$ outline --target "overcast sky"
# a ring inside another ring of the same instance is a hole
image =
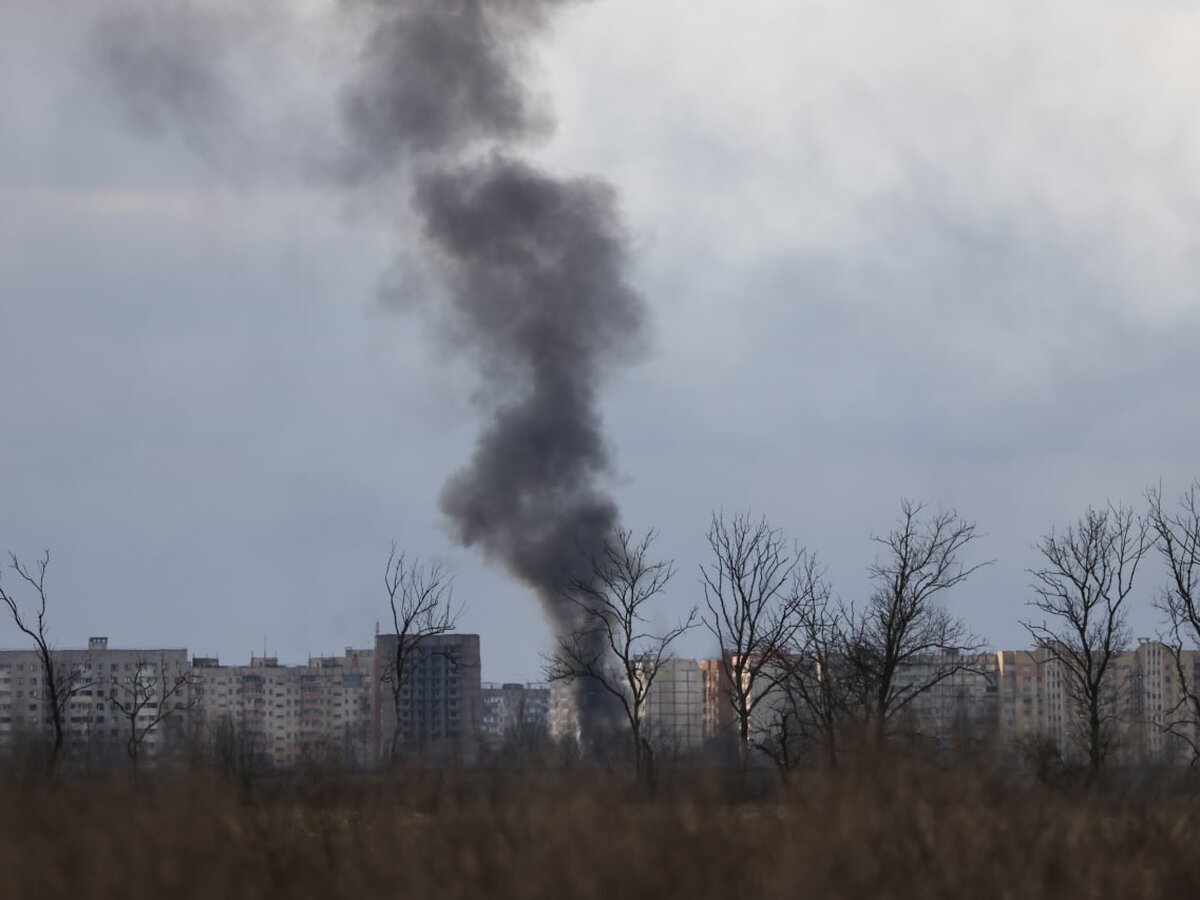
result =
[[[553,173],[602,175],[618,187],[635,249],[631,278],[653,311],[652,351],[605,386],[603,414],[619,473],[612,486],[629,527],[660,529],[658,549],[679,567],[660,614],[672,619],[700,600],[697,572],[710,511],[754,509],[820,555],[842,597],[862,597],[875,535],[892,527],[902,495],[958,509],[983,531],[969,560],[997,559],[947,600],[994,648],[1027,645],[1021,626],[1037,535],[1108,499],[1135,503],[1152,482],[1174,497],[1198,474],[1200,286],[1200,8],[1181,2],[947,0],[602,0],[563,10],[528,74],[555,111],[556,132],[526,150]],[[119,87],[97,74],[94,20],[132,2],[48,4],[0,0],[0,548],[30,559],[50,547],[53,636],[65,647],[103,633],[117,646],[180,646],[233,663],[266,649],[289,661],[368,642],[387,609],[381,578],[390,542],[454,570],[465,629],[482,634],[484,680],[533,680],[550,637],[530,592],[453,541],[437,508],[440,486],[469,459],[478,428],[478,375],[440,333],[438,300],[407,218],[404,188],[350,193],[313,174],[337,138],[336,97],[353,59],[353,22],[330,2],[206,4],[164,46],[202,46],[217,75],[212,91],[180,93],[204,115],[177,118],[127,83]],[[1144,578],[1134,630],[1152,634],[1155,568]],[[711,639],[697,631],[680,651],[711,653]],[[22,644],[11,623],[0,620],[0,646]]]

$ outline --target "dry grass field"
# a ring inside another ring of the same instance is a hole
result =
[[[665,774],[652,797],[615,773],[581,770],[553,773],[412,773],[383,778],[325,774],[256,782],[250,789],[207,775],[156,775],[133,787],[126,778],[66,773],[53,784],[28,776],[3,779],[4,814],[0,818],[0,895],[4,898],[128,898],[499,898],[722,898],[1022,898],[1186,898],[1200,895],[1200,798],[1188,784],[1096,789],[1048,788],[1015,776],[981,776],[908,767],[904,770],[806,774],[785,789],[765,782],[749,787],[716,771]]]

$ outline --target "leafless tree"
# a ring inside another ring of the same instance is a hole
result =
[[[886,742],[890,722],[915,700],[951,676],[975,665],[970,655],[979,652],[983,642],[959,619],[951,615],[940,603],[945,592],[957,586],[988,562],[966,566],[961,555],[977,537],[976,526],[953,511],[930,511],[924,504],[904,499],[898,524],[887,536],[871,538],[883,549],[868,571],[875,588],[862,608],[848,608],[843,618],[845,632],[841,663],[846,691],[878,749]]]
[[[1127,601],[1133,589],[1136,572],[1149,546],[1147,523],[1128,508],[1109,504],[1103,510],[1089,508],[1078,522],[1043,536],[1037,547],[1045,563],[1033,571],[1035,597],[1029,604],[1043,613],[1043,621],[1022,623],[1038,645],[1060,666],[1064,690],[1087,753],[1090,774],[1099,773],[1112,746],[1121,690],[1113,664],[1131,638],[1127,623]]]
[[[790,660],[786,677],[780,683],[780,699],[771,731],[760,739],[759,746],[776,764],[784,775],[810,750],[818,748],[829,767],[837,767],[839,734],[848,709],[844,667],[846,639],[844,611],[833,602],[831,589],[813,554],[805,554],[793,571],[789,604],[798,624],[788,656]]]
[[[639,539],[628,530],[619,528],[606,542],[598,555],[590,559],[584,576],[569,580],[560,594],[577,612],[578,626],[559,638],[554,652],[547,658],[545,669],[548,681],[589,680],[618,702],[628,724],[638,777],[653,778],[653,751],[645,733],[647,702],[656,679],[669,660],[670,644],[695,625],[696,609],[692,609],[684,620],[659,635],[649,632],[648,605],[662,593],[675,571],[673,562],[652,560],[649,553],[656,534],[652,529]]]
[[[1156,602],[1156,606],[1164,617],[1167,630],[1164,640],[1172,657],[1180,688],[1179,702],[1165,713],[1160,726],[1189,746],[1194,762],[1200,762],[1200,695],[1194,671],[1188,671],[1184,655],[1184,650],[1200,648],[1200,482],[1195,482],[1180,499],[1177,511],[1172,513],[1163,508],[1161,487],[1148,490],[1150,525],[1155,544],[1168,569],[1169,581]]]
[[[739,757],[743,769],[749,762],[756,710],[776,694],[792,672],[792,656],[801,622],[791,587],[796,567],[805,565],[808,557],[804,550],[789,548],[781,530],[771,527],[765,518],[755,519],[747,512],[727,518],[724,513],[713,513],[707,538],[712,555],[710,564],[700,566],[707,612],[701,620],[717,641],[720,654],[720,674],[737,729]]]
[[[187,696],[191,676],[186,672],[168,673],[165,659],[160,657],[156,665],[144,658],[138,659],[129,678],[121,680],[115,675],[109,684],[106,698],[126,722],[126,750],[134,775],[138,772],[142,746],[153,731],[175,714],[189,710],[199,698]]]
[[[389,746],[388,761],[394,765],[399,761],[403,731],[403,694],[405,686],[425,644],[433,637],[453,631],[463,610],[453,599],[453,576],[439,563],[426,564],[398,552],[393,542],[385,570],[384,581],[391,613],[395,639],[383,667],[382,678],[390,687],[395,720]]]
[[[769,719],[766,724],[755,729],[752,735],[753,746],[771,761],[785,784],[789,781],[791,773],[807,755],[813,738],[813,734],[806,710],[798,693],[790,688],[790,679],[781,684],[778,696],[773,696],[770,704]],[[801,678],[799,671],[793,670],[792,678]]]
[[[53,732],[53,738],[47,763],[49,771],[55,771],[62,753],[65,737],[64,719],[68,702],[82,686],[83,670],[58,660],[50,640],[47,618],[47,598],[46,577],[50,556],[47,549],[32,569],[21,563],[15,554],[10,554],[10,567],[18,577],[35,595],[33,619],[23,613],[15,595],[0,585],[0,598],[7,607],[16,627],[34,643],[41,669],[44,706],[48,713]]]

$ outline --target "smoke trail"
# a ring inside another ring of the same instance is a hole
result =
[[[474,353],[493,387],[489,417],[470,463],[447,484],[440,503],[463,543],[477,545],[537,591],[554,626],[565,629],[571,622],[557,595],[561,582],[611,534],[618,517],[615,503],[600,487],[611,467],[596,403],[604,371],[639,350],[644,328],[645,306],[625,281],[627,246],[612,187],[594,179],[558,179],[496,149],[547,131],[549,116],[521,79],[528,40],[546,28],[548,11],[570,0],[359,0],[356,6],[378,17],[364,45],[362,76],[344,98],[345,121],[354,140],[351,176],[371,178],[407,160],[419,171],[412,202],[452,297],[457,335],[463,350]],[[446,156],[462,158],[477,145],[493,149],[481,160],[445,163]]]
[[[555,590],[580,554],[595,555],[617,522],[616,505],[597,486],[610,467],[597,409],[597,391],[605,366],[628,354],[637,340],[644,317],[641,301],[624,283],[625,243],[610,186],[591,180],[558,180],[501,155],[480,164],[424,177],[415,196],[430,243],[438,249],[465,337],[474,345],[489,373],[504,380],[505,393],[479,440],[471,464],[452,479],[442,495],[442,506],[467,544],[477,543],[541,593],[551,618],[561,627],[568,625]]]
[[[446,484],[440,504],[464,544],[477,545],[535,590],[552,625],[559,634],[574,624],[574,609],[559,594],[564,580],[586,576],[589,558],[596,558],[618,522],[618,507],[601,486],[611,467],[598,410],[598,391],[606,370],[640,350],[645,318],[644,303],[626,282],[627,244],[612,187],[597,179],[557,179],[510,155],[513,143],[547,131],[550,118],[521,80],[526,42],[547,26],[547,11],[565,0],[413,0],[389,4],[363,0],[380,17],[365,46],[363,79],[346,95],[345,119],[356,140],[353,175],[374,176],[408,159],[419,171],[412,203],[452,298],[455,330],[462,350],[473,353],[490,384],[488,417],[469,464]],[[610,716],[595,692],[579,692],[581,720],[588,741],[602,740]],[[446,156],[462,156],[480,144],[491,150],[484,158],[446,164]]]
[[[97,21],[90,35],[90,59],[84,60],[89,83],[108,90],[122,124],[137,136],[154,138],[177,137],[215,168],[225,168],[219,150],[227,141],[223,138],[236,132],[236,103],[217,62],[225,39],[215,16],[194,15],[192,8],[158,9],[131,3],[111,10]]]
[[[370,24],[360,57],[362,70],[344,96],[343,117],[352,142],[347,161],[351,177],[380,176],[415,153],[438,159],[461,152],[475,142],[510,142],[547,133],[551,125],[549,114],[521,81],[527,43],[548,25],[547,8],[578,0],[344,0],[345,7],[362,13]]]

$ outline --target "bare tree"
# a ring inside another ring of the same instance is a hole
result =
[[[979,652],[983,642],[941,605],[942,596],[989,562],[966,566],[961,558],[964,550],[977,538],[976,526],[953,511],[928,511],[925,504],[903,499],[898,525],[887,536],[871,538],[884,549],[867,572],[875,587],[862,609],[848,608],[844,616],[845,633],[842,663],[847,691],[878,749],[886,742],[890,722],[920,696],[957,673],[975,665],[969,655]]]
[[[190,709],[198,701],[198,697],[189,697],[190,674],[186,672],[168,675],[165,659],[160,656],[157,665],[139,657],[130,677],[122,681],[115,675],[108,686],[107,699],[126,722],[126,750],[134,775],[138,772],[142,746],[156,728],[177,713]]]
[[[564,600],[576,609],[578,624],[570,633],[560,636],[555,650],[545,662],[548,681],[589,680],[618,701],[628,724],[637,775],[648,779],[653,777],[653,752],[645,733],[647,702],[656,679],[669,659],[670,644],[695,625],[696,609],[691,610],[686,619],[658,635],[649,632],[648,605],[662,593],[675,571],[673,561],[651,561],[650,552],[655,536],[653,529],[637,540],[629,530],[618,528],[588,565],[584,576],[571,579],[561,592]]]
[[[1128,643],[1127,605],[1139,564],[1149,548],[1147,523],[1134,514],[1133,509],[1109,504],[1104,510],[1089,508],[1079,520],[1062,531],[1044,535],[1037,547],[1045,563],[1033,571],[1035,598],[1028,603],[1045,614],[1042,623],[1022,622],[1039,646],[1061,667],[1064,690],[1087,753],[1090,774],[1099,773],[1111,748],[1121,686],[1116,683],[1115,660]]]
[[[453,576],[438,563],[426,564],[407,558],[393,542],[385,570],[384,584],[388,597],[394,631],[394,641],[383,667],[382,679],[390,686],[395,720],[389,744],[388,763],[393,764],[399,762],[403,729],[403,691],[414,666],[429,638],[453,631],[463,610],[453,602]]]
[[[701,565],[701,578],[707,609],[702,621],[719,644],[721,676],[737,729],[739,757],[743,769],[748,764],[756,709],[772,697],[791,674],[796,638],[801,623],[790,587],[795,570],[809,558],[804,550],[789,548],[781,530],[771,527],[765,518],[754,520],[749,513],[737,514],[727,520],[723,512],[713,514],[707,539],[713,557],[709,565]]]
[[[1164,617],[1167,629],[1164,639],[1173,661],[1180,688],[1179,700],[1174,707],[1166,711],[1160,726],[1189,746],[1194,761],[1200,762],[1200,699],[1194,671],[1188,671],[1184,650],[1200,648],[1200,482],[1195,482],[1180,499],[1177,513],[1163,509],[1161,487],[1147,490],[1150,525],[1157,549],[1168,568],[1169,580],[1155,604]]]
[[[784,783],[788,783],[791,773],[807,755],[813,736],[811,724],[807,718],[807,711],[798,692],[791,688],[791,679],[801,677],[800,672],[793,670],[792,677],[781,684],[778,696],[773,696],[769,706],[770,719],[765,725],[755,729],[752,738],[753,746],[772,762]]]
[[[24,566],[15,554],[10,554],[10,567],[35,595],[33,620],[26,617],[15,596],[0,584],[0,598],[7,607],[16,627],[34,643],[41,669],[44,706],[49,715],[53,738],[47,764],[49,771],[54,772],[62,754],[65,737],[64,719],[67,706],[71,698],[82,686],[82,669],[57,660],[49,635],[49,628],[46,617],[47,609],[46,577],[50,556],[48,549],[39,559],[33,569]]]
[[[798,623],[789,653],[792,661],[786,678],[781,682],[782,701],[773,733],[766,736],[761,747],[785,775],[810,749],[819,748],[829,767],[837,767],[839,732],[848,709],[844,667],[846,640],[844,612],[833,603],[831,589],[813,554],[806,554],[794,568],[789,603]]]

